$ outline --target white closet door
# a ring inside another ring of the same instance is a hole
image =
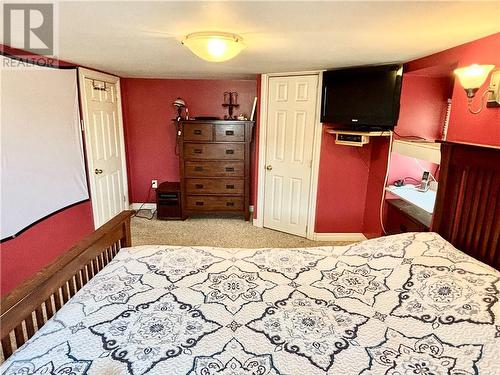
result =
[[[303,75],[305,76],[273,77],[269,78],[267,131],[266,140],[266,167],[264,210],[264,227],[273,229],[301,236],[306,236],[309,205],[309,199],[314,133],[316,119],[318,75]]]
[[[79,79],[83,85],[82,89],[85,130],[85,136],[87,149],[92,199],[95,227],[99,227],[122,211],[128,208],[128,199],[126,187],[126,178],[123,129],[121,118],[121,109],[118,91],[118,78],[110,76],[108,80],[100,76],[93,78],[85,75]]]

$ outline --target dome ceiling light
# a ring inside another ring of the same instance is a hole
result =
[[[221,62],[229,60],[233,58],[241,52],[246,47],[242,38],[238,35],[232,33],[218,32],[197,32],[195,33],[188,34],[182,42],[182,44],[186,46],[197,56],[207,61],[214,62]]]

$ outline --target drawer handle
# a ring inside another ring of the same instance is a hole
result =
[[[205,203],[201,201],[197,201],[195,202],[196,206],[203,206],[204,204]]]
[[[194,134],[197,135],[201,135],[202,134],[202,130],[198,129],[196,129],[195,131],[194,129]]]
[[[234,154],[234,150],[232,149],[226,149],[225,152],[227,154]]]
[[[226,189],[234,189],[235,188],[234,184],[227,184],[226,187]]]
[[[202,152],[202,150],[200,149],[195,149],[192,151],[196,154],[201,154]]]
[[[234,206],[234,202],[226,202],[226,206]]]
[[[227,167],[225,168],[226,172],[234,172],[234,167]]]
[[[195,188],[198,189],[203,189],[204,185],[202,184],[195,184]]]
[[[226,132],[225,130],[225,135],[228,136],[232,136],[234,135],[234,131],[232,130],[227,130]]]
[[[203,167],[201,166],[196,166],[194,169],[199,172],[203,171]]]

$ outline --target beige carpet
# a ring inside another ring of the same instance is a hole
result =
[[[257,248],[268,247],[281,248],[341,245],[349,244],[351,242],[339,242],[313,241],[300,237],[268,229],[256,227],[240,218],[219,216],[221,217],[195,217],[182,221],[149,220],[136,217],[132,218],[132,239],[133,245],[171,245],[224,247],[237,248]],[[141,215],[149,214],[149,211],[142,210]]]

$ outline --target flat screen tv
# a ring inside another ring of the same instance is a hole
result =
[[[378,66],[349,68],[326,71],[323,76],[321,120],[323,123],[338,124],[345,128],[361,130],[391,129],[396,126],[399,114],[399,107],[402,78],[402,65],[384,65]]]

